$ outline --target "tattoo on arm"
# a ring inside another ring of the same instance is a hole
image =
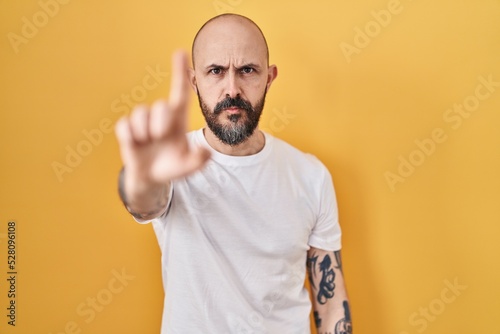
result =
[[[335,282],[334,284],[335,277],[335,273],[332,266],[332,261],[330,255],[325,255],[321,262],[318,263],[318,257],[314,252],[307,260],[307,266],[309,270],[309,280],[313,289],[317,291],[315,298],[323,306],[328,300],[334,296]],[[317,266],[321,274],[321,278],[317,288],[314,280],[317,275]]]
[[[344,313],[344,318],[338,321],[335,327],[335,334],[352,334],[352,324],[350,310],[348,301],[344,301],[343,303]]]
[[[127,200],[124,187],[124,175],[125,169],[126,168],[122,167],[119,173],[118,184],[118,190],[120,198],[123,204],[127,207]]]
[[[335,259],[336,257],[337,266],[335,268],[339,269],[343,276],[342,262],[341,257],[341,252],[339,249],[338,251],[334,251]]]
[[[314,311],[314,316],[315,324],[317,329],[321,327],[321,323],[322,321],[320,317],[318,312],[316,311]]]
[[[340,250],[332,252],[337,264],[333,264],[333,259],[328,253],[321,259],[316,253],[312,253],[307,259],[307,265],[310,283],[314,290],[313,295],[315,294],[316,299],[319,304],[323,305],[334,296],[335,284],[334,282],[336,277],[334,269],[339,270],[342,276],[343,272]],[[320,331],[322,320],[318,312],[314,310],[314,320],[319,334],[352,334],[352,326],[351,315],[348,301],[344,300],[342,304],[344,312],[344,317],[337,322],[334,329],[330,328],[325,328],[326,331]],[[314,281],[318,273],[321,273],[321,278],[316,288]]]
[[[129,213],[133,216],[138,219],[144,220],[148,218],[146,217],[149,217],[158,213],[157,211],[149,212],[141,214],[133,211],[129,209],[128,208]]]
[[[315,254],[312,256],[307,258],[307,264],[309,280],[310,283],[313,288],[316,289],[316,287],[314,281],[315,276],[316,278],[316,272],[315,270],[318,257],[319,256],[314,256]]]
[[[119,174],[118,186],[118,190],[120,198],[123,204],[128,211],[133,216],[138,219],[146,219],[146,218],[156,214],[163,209],[165,205],[162,201],[163,197],[164,197],[165,189],[163,189],[161,194],[162,195],[158,196],[157,210],[149,212],[143,213],[137,213],[130,209],[127,197],[126,196],[124,184],[124,177],[125,169],[123,166]]]
[[[331,259],[329,255],[325,255],[322,262],[319,265],[320,271],[322,272],[322,276],[319,285],[317,300],[320,304],[325,304],[328,300],[334,296],[335,283],[334,282],[335,278],[335,274],[333,268],[331,268],[332,263]]]

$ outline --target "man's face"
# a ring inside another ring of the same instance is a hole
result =
[[[257,28],[245,21],[233,18],[223,18],[210,23],[200,32],[193,56],[195,67],[191,74],[191,82],[197,93],[201,109],[209,128],[223,143],[233,146],[240,144],[252,135],[258,124],[264,105],[266,93],[276,73],[275,67],[269,67],[267,63],[267,51],[264,40]]]

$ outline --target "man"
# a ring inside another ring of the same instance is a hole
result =
[[[193,68],[188,68],[186,55],[182,52],[174,53],[171,93],[168,101],[158,101],[151,107],[137,106],[129,117],[122,118],[115,127],[124,167],[120,175],[120,194],[127,209],[140,222],[152,222],[162,253],[162,263],[165,294],[162,333],[295,333],[299,334],[310,333],[309,318],[311,303],[304,281],[307,266],[312,292],[312,303],[318,333],[351,333],[351,321],[340,256],[340,232],[334,190],[329,172],[318,160],[259,130],[258,121],[264,106],[265,96],[277,74],[277,66],[270,65],[266,40],[257,25],[247,17],[226,13],[209,20],[196,35],[192,48]],[[207,124],[206,128],[186,134],[189,93],[190,85],[196,93]]]

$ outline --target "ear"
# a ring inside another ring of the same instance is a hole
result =
[[[278,74],[278,70],[276,65],[270,65],[268,68],[267,84],[267,90],[269,90],[272,83],[276,78]]]
[[[189,82],[192,88],[196,94],[198,94],[197,87],[195,72],[196,71],[192,68],[189,68],[188,70]]]

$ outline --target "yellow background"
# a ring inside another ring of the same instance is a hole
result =
[[[252,17],[267,35],[272,63],[278,64],[279,75],[269,92],[262,127],[300,148],[319,157],[331,171],[336,187],[343,231],[343,260],[356,333],[380,334],[449,333],[500,333],[498,318],[500,307],[500,223],[500,87],[494,88],[469,117],[445,121],[448,108],[474,100],[480,77],[500,82],[500,0],[400,0],[379,0],[269,1],[259,0],[121,1],[73,0],[52,8],[53,16],[44,21],[39,1],[0,1],[0,318],[0,333],[159,333],[162,302],[159,250],[151,226],[136,225],[122,207],[116,192],[116,177],[121,164],[114,134],[107,132],[89,150],[83,130],[98,129],[101,122],[114,122],[130,108],[115,112],[111,105],[124,94],[146,92],[142,102],[149,103],[168,94],[170,75],[165,76],[156,88],[140,91],[149,68],[170,72],[170,53],[178,47],[189,49],[192,38],[203,22],[221,12],[231,11]],[[17,327],[6,326],[6,232],[9,219],[18,222],[18,272]],[[66,165],[67,148],[76,149],[78,145],[89,154],[58,178],[54,170],[54,162]],[[411,159],[420,164],[391,186],[386,173],[397,175],[402,159]],[[420,154],[416,141],[428,142],[434,129],[440,129],[446,141],[428,146],[429,155]],[[8,38],[21,35],[26,21],[41,25],[17,47]],[[194,95],[189,128],[199,128],[203,123]],[[91,321],[88,301],[98,297],[106,303]],[[390,22],[376,23],[373,12],[392,9]],[[129,280],[122,284],[114,278],[117,272],[125,272]],[[340,46],[357,47],[356,52],[346,56]],[[356,35],[366,28],[371,29],[368,41]],[[446,284],[459,283],[461,290],[453,294]]]

